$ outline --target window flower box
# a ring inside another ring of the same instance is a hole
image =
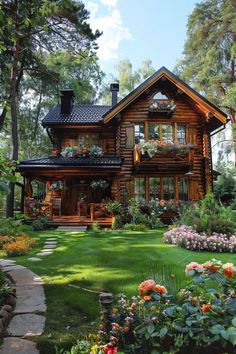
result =
[[[189,153],[189,151],[195,146],[192,144],[181,144],[177,142],[163,141],[163,142],[152,140],[151,141],[140,143],[136,148],[140,150],[142,156],[147,154],[151,158],[157,155],[167,156],[170,155],[174,156],[177,155],[185,155]]]
[[[77,145],[79,146],[68,147],[64,147],[62,150],[61,155],[65,157],[87,158],[97,158],[103,156],[103,154],[102,150],[99,146],[95,145],[89,148],[81,144]]]

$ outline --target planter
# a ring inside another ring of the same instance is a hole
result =
[[[169,225],[173,223],[175,219],[177,219],[179,216],[178,212],[170,210],[166,211],[161,214],[160,213],[160,218],[162,222],[166,225]]]

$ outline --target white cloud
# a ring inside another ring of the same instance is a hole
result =
[[[118,57],[118,52],[120,45],[121,41],[126,40],[132,39],[132,36],[128,28],[124,26],[122,20],[120,12],[117,7],[117,0],[101,0],[102,4],[107,5],[107,10],[108,14],[104,15],[99,15],[99,7],[97,3],[91,2],[87,2],[87,7],[90,12],[90,24],[92,29],[95,30],[97,29],[103,32],[102,36],[97,41],[99,48],[97,53],[99,58],[104,61],[108,61],[114,59]]]
[[[116,7],[117,5],[117,0],[101,0],[101,3],[104,5],[112,7]]]

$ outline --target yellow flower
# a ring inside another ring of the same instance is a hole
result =
[[[94,346],[93,344],[93,347],[91,349],[91,354],[97,354],[99,347],[96,343]]]

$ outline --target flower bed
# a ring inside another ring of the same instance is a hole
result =
[[[128,300],[124,294],[120,295],[118,304],[112,309],[111,322],[101,322],[97,335],[89,335],[90,341],[80,341],[74,348],[75,353],[111,354],[118,353],[148,354],[153,353],[177,353],[208,354],[233,353],[236,343],[236,300],[235,293],[236,281],[235,277],[236,267],[231,263],[223,264],[215,259],[201,264],[192,262],[185,267],[186,276],[191,278],[189,285],[173,294],[170,294],[167,288],[152,279],[142,282],[139,287],[139,296],[135,296]]]
[[[97,158],[103,156],[103,154],[102,150],[99,146],[93,145],[93,146],[89,148],[80,144],[78,146],[68,147],[64,147],[62,150],[61,155],[65,157],[69,157],[86,158],[84,157],[91,158]]]
[[[35,239],[30,239],[28,235],[25,235],[16,237],[10,236],[0,236],[0,249],[4,250],[6,252],[7,256],[13,257],[27,254],[32,248],[35,245],[36,241]]]
[[[165,141],[161,142],[157,140],[149,140],[151,141],[139,143],[139,147],[143,156],[146,152],[148,154],[150,158],[158,154],[186,154],[195,146],[192,144],[181,144],[177,142]]]
[[[229,236],[225,234],[221,234],[213,233],[212,235],[208,236],[200,234],[193,230],[190,226],[183,225],[166,232],[164,235],[164,242],[172,244],[176,244],[177,246],[191,250],[205,251],[224,252],[229,252],[233,253],[236,252],[236,235]]]

